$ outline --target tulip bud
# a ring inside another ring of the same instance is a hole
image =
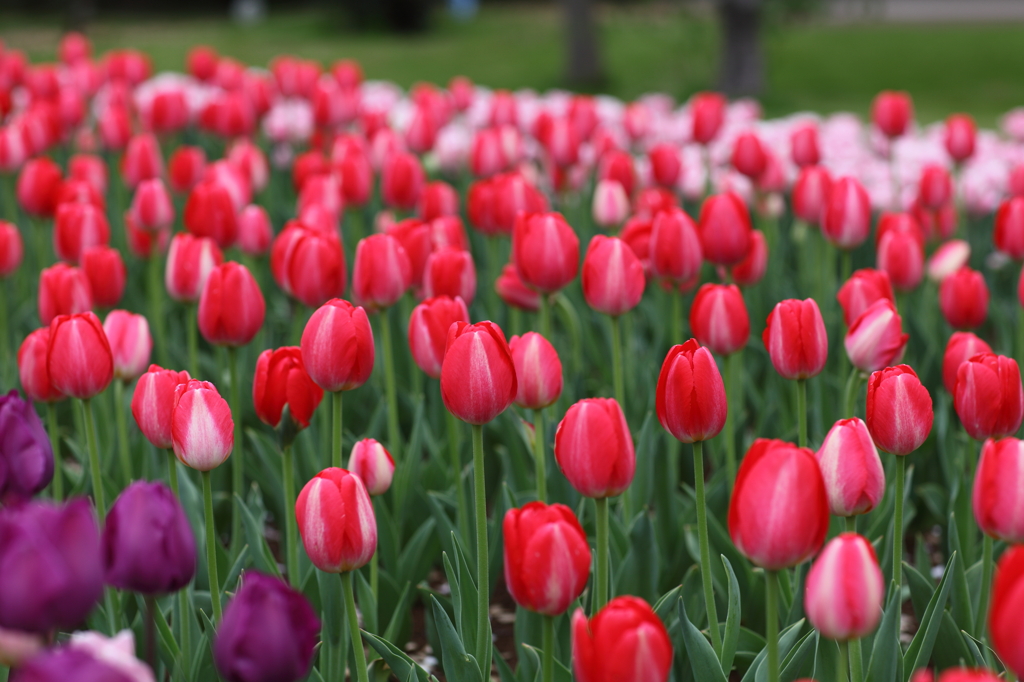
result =
[[[299,223],[292,222],[275,238],[271,250],[270,266],[275,280],[284,291],[309,307],[317,307],[336,297],[343,295],[345,290],[346,276],[345,260],[340,239],[333,233],[323,233]]]
[[[584,259],[582,275],[582,286],[584,297],[589,305],[599,312],[613,316],[619,316],[633,309],[641,300],[646,284],[643,265],[626,243],[619,238],[596,235],[591,241]],[[697,236],[693,233],[695,244]]]
[[[777,372],[786,379],[804,379],[815,376],[824,368],[828,352],[828,340],[823,320],[817,304],[813,299],[800,300],[790,299],[778,303],[768,317],[762,339]]]
[[[15,389],[0,398],[0,501],[7,505],[14,504],[30,499],[48,486],[54,475],[54,454],[47,433],[31,402],[21,399]]]
[[[55,402],[65,397],[62,393],[53,387],[50,381],[46,360],[49,346],[49,327],[45,326],[30,333],[22,343],[18,351],[17,360],[20,382],[25,393],[31,400],[39,402]]]
[[[393,224],[387,227],[386,234],[394,238],[402,246],[409,260],[411,269],[411,286],[418,289],[423,286],[423,276],[427,260],[432,253],[431,234],[429,224],[416,218],[410,218]]]
[[[53,388],[66,395],[82,399],[91,398],[105,390],[113,378],[113,357],[107,337],[99,320],[92,312],[67,315],[61,315],[53,319],[50,325],[50,339],[47,354],[47,369]]]
[[[948,342],[944,353],[942,366],[943,382],[946,389],[951,395],[955,395],[958,370],[962,364],[976,355],[993,353],[991,347],[984,341],[971,332],[954,332]]]
[[[114,502],[107,515],[102,539],[107,584],[122,590],[129,590],[149,595],[156,595],[176,592],[190,583],[196,571],[196,543],[187,517],[180,503],[172,491],[162,482],[136,481],[123,490]]]
[[[190,379],[188,372],[163,369],[154,364],[150,366],[147,372],[141,375],[136,385],[131,402],[132,414],[140,430],[147,439],[158,449],[171,449],[173,445],[171,426],[174,407],[176,399],[176,388],[187,383]]]
[[[746,205],[740,197],[730,191],[720,194],[711,196],[706,199],[701,209],[699,220],[700,236],[704,259],[717,265],[730,266],[738,264],[746,258],[750,249],[751,220]]]
[[[830,174],[825,168],[816,165],[802,168],[793,186],[792,193],[792,208],[794,213],[798,218],[811,225],[820,225],[833,183]]]
[[[137,134],[129,140],[121,164],[121,173],[127,188],[134,190],[142,181],[160,177],[162,173],[163,160],[159,144],[156,137],[150,133]]]
[[[118,653],[116,659],[107,652],[91,652],[81,648],[74,643],[76,638],[86,635],[103,637],[94,633],[75,633],[72,637],[72,644],[47,650],[32,658],[23,666],[19,668],[16,678],[28,682],[65,682],[71,680],[78,682],[152,682],[154,678],[152,671],[143,663],[134,657],[134,642],[130,631],[125,631],[130,641],[131,653]],[[130,658],[131,662],[125,662]]]
[[[866,373],[873,372],[898,362],[904,351],[909,335],[902,332],[902,319],[891,302],[885,298],[875,302],[856,319],[847,332],[844,342],[845,349],[852,365]]]
[[[975,477],[973,491],[973,509],[976,522],[982,531],[993,538],[1010,543],[1024,543],[1024,516],[1021,512],[1024,507],[1024,492],[1017,483],[1020,474],[1024,469],[1024,442],[1012,437],[996,440],[988,438],[983,445]]]
[[[284,408],[288,407],[294,430],[308,428],[312,416],[323,397],[323,391],[309,376],[304,366],[300,347],[290,346],[274,350],[268,349],[262,352],[257,361],[253,385],[253,401],[256,413],[260,420],[276,429],[281,422]]]
[[[947,118],[944,139],[945,148],[952,159],[957,163],[961,163],[970,158],[975,153],[976,126],[972,117],[968,114],[952,114]]]
[[[299,495],[295,508],[298,528],[307,554],[314,565],[322,571],[330,573],[342,573],[356,570],[369,562],[376,549],[377,541],[377,528],[372,503],[362,479],[346,470],[338,468],[329,468],[322,471],[305,485]]]
[[[871,436],[878,448],[893,455],[908,455],[921,446],[931,432],[934,416],[931,397],[912,368],[906,365],[898,365],[876,371],[869,377],[867,390],[866,421]]]
[[[581,682],[667,682],[673,661],[673,647],[665,626],[647,603],[638,597],[624,596],[612,600],[588,621],[581,607],[572,617],[572,656],[575,678]]]
[[[843,309],[844,321],[847,327],[851,326],[866,310],[879,300],[885,300],[895,303],[889,275],[885,271],[866,268],[857,271],[842,285],[837,295],[837,299]]]
[[[440,217],[458,215],[459,205],[459,195],[451,185],[442,181],[436,181],[425,184],[418,202],[417,212],[421,220],[428,222]]]
[[[168,253],[165,274],[165,286],[171,298],[179,302],[194,303],[199,301],[211,272],[223,262],[223,254],[212,239],[194,236],[187,233],[177,233],[172,240]]]
[[[24,251],[21,235],[17,227],[9,222],[0,220],[0,278],[7,278],[16,272],[23,259]]]
[[[263,256],[270,250],[273,234],[270,218],[265,208],[255,204],[249,204],[237,215],[237,225],[238,229],[236,245],[244,253],[251,256]]]
[[[656,390],[656,408],[660,424],[677,439],[685,443],[708,440],[718,434],[724,426],[728,410],[724,384],[714,359],[709,351],[698,344],[697,339],[691,339],[684,344],[675,346],[670,349],[662,366]]]
[[[235,242],[238,230],[236,210],[234,200],[225,185],[215,180],[204,180],[192,188],[184,210],[183,221],[188,231],[197,237],[210,237],[223,249],[231,247]]]
[[[315,311],[307,322],[301,338],[302,357],[306,370],[315,383],[326,391],[333,392],[355,389],[364,384],[372,372],[374,361],[374,344],[372,331],[364,309],[341,299],[332,299]]]
[[[650,164],[652,177],[655,183],[662,187],[670,189],[675,188],[682,170],[682,165],[679,149],[670,143],[657,143],[648,152],[648,160]]]
[[[612,228],[622,224],[628,216],[630,211],[629,197],[621,184],[617,180],[605,179],[598,182],[594,191],[592,205],[592,214],[594,222],[601,227]]]
[[[238,347],[246,345],[256,336],[263,324],[265,316],[265,302],[257,282],[244,265],[229,261],[218,266],[211,271],[202,292],[198,310],[198,327],[204,338],[211,344]]]
[[[925,209],[937,210],[949,202],[953,195],[953,183],[949,172],[945,167],[935,164],[926,164],[922,170],[918,188],[918,201]]]
[[[409,258],[397,239],[386,234],[376,234],[361,240],[357,246],[353,271],[353,297],[372,310],[389,307],[399,300],[411,284],[412,273]]]
[[[93,305],[100,308],[110,308],[117,305],[123,295],[127,281],[127,269],[120,252],[113,248],[106,246],[95,246],[87,249],[83,252],[81,260],[81,270],[88,282]]]
[[[32,217],[52,217],[56,208],[55,200],[62,178],[61,168],[48,157],[38,157],[25,163],[18,176],[16,188],[16,197],[23,210]]]
[[[99,531],[89,500],[79,498],[60,505],[47,502],[33,502],[17,507],[6,507],[0,511],[0,572],[5,578],[0,583],[0,627],[45,634],[57,629],[68,631],[82,624],[102,594],[103,588],[103,564]]]
[[[168,172],[171,188],[179,194],[186,194],[201,181],[205,174],[206,166],[206,158],[204,150],[200,147],[190,146],[180,146],[172,155],[169,162]]]
[[[728,522],[731,537],[738,550],[756,565],[769,570],[779,570],[801,564],[819,551],[828,532],[829,518],[828,498],[820,469],[812,451],[779,440],[757,439],[747,452],[740,465],[730,503]]]
[[[540,305],[540,294],[526,285],[520,278],[515,266],[510,263],[504,266],[500,275],[495,281],[495,291],[505,304],[513,307],[532,312],[536,312]]]
[[[213,641],[213,658],[218,673],[227,682],[292,682],[306,678],[310,670],[317,646],[321,624],[310,604],[301,592],[293,589],[280,579],[250,570],[243,574],[241,586],[227,605]]]
[[[566,611],[581,594],[586,586],[590,572],[591,553],[585,532],[570,508],[561,504],[547,505],[540,501],[533,501],[520,508],[506,511],[502,528],[504,544],[504,572],[507,589],[517,604],[528,610],[550,616],[556,616]]]
[[[563,386],[562,364],[556,350],[543,336],[535,332],[528,332],[522,336],[514,336],[509,343],[518,385],[515,404],[525,409],[540,410],[553,404],[561,394]]]
[[[463,322],[454,323],[448,331],[440,378],[442,399],[448,411],[461,420],[474,425],[482,425],[494,419],[510,405],[516,397],[518,389],[515,367],[511,352],[500,327],[489,321],[469,325]]]
[[[175,455],[183,464],[199,471],[210,471],[224,462],[232,452],[234,441],[234,423],[228,403],[222,398],[213,383],[191,379],[185,383],[178,384],[175,388],[174,405],[171,417],[171,437]]]
[[[1024,260],[1024,196],[1017,196],[1004,201],[996,212],[993,237],[996,248],[1016,260]]]
[[[55,317],[88,311],[93,304],[90,286],[84,272],[78,268],[59,263],[40,272],[38,300],[38,310],[40,319],[44,325],[48,325]]]
[[[880,457],[865,422],[857,418],[838,420],[829,431],[816,455],[822,474],[832,515],[847,517],[868,513],[877,506],[885,492],[885,478]]]
[[[883,235],[878,243],[877,254],[877,267],[888,274],[893,286],[900,291],[910,291],[917,287],[923,278],[924,270],[924,254],[921,241],[913,233],[891,230]]]
[[[394,460],[388,451],[377,441],[371,438],[367,438],[356,442],[351,451],[348,465],[349,471],[361,479],[366,487],[370,496],[378,496],[386,493],[392,483],[395,467]]]
[[[827,544],[808,572],[804,596],[804,608],[809,620],[821,636],[842,642],[861,638],[872,633],[878,625],[883,612],[885,588],[883,576],[874,549],[868,540],[856,533],[842,533]]]
[[[440,296],[460,297],[470,306],[475,297],[477,283],[475,266],[470,251],[447,247],[430,253],[426,261],[423,280],[423,295],[429,298]]]
[[[818,130],[815,123],[807,123],[794,129],[790,136],[790,143],[791,157],[794,163],[802,169],[815,166],[820,162],[820,156],[818,140]]]
[[[410,317],[408,331],[408,338],[411,355],[418,366],[424,373],[433,378],[440,378],[443,357],[449,328],[456,322],[469,323],[469,315],[465,302],[459,297],[441,296],[427,299],[415,307]]]
[[[954,400],[955,409],[967,433],[976,440],[1015,434],[1020,427],[1024,413],[1024,396],[1018,364],[1011,358],[990,353],[985,353],[971,357],[958,366]]]
[[[843,177],[836,181],[832,186],[823,209],[821,224],[822,233],[828,241],[840,249],[849,250],[858,246],[868,238],[871,226],[871,208],[870,199],[862,184],[854,177]]]
[[[740,134],[735,140],[730,160],[733,167],[740,173],[752,179],[759,177],[764,171],[767,165],[767,156],[759,138],[755,133],[747,132]]]
[[[913,116],[913,109],[909,94],[901,91],[882,91],[876,97],[872,105],[871,115],[874,125],[885,135],[890,138],[900,137],[904,134]]]
[[[148,322],[144,316],[121,310],[112,310],[104,319],[103,328],[110,345],[114,366],[114,378],[123,381],[131,381],[143,374],[148,366],[152,345]]]
[[[750,248],[745,259],[731,268],[730,272],[734,282],[741,287],[752,286],[758,283],[766,273],[769,253],[767,243],[763,233],[758,230],[752,230],[750,234]]]
[[[707,145],[716,138],[725,118],[726,100],[721,94],[714,92],[702,92],[694,95],[690,103],[690,108],[692,120],[692,129],[691,136],[694,141],[702,145]]]
[[[989,300],[989,290],[981,273],[964,266],[944,279],[940,285],[939,296],[940,309],[947,323],[955,329],[973,329],[983,324],[987,316]]]
[[[139,228],[154,231],[169,229],[173,226],[175,213],[171,199],[161,179],[155,178],[141,182],[136,190],[130,209],[136,224]]]
[[[93,246],[109,244],[110,230],[106,217],[101,210],[89,203],[62,203],[57,209],[54,227],[54,247],[58,258],[72,264],[78,264],[83,252]]]
[[[559,424],[555,435],[554,452],[560,468],[573,487],[583,496],[595,498],[614,497],[624,492],[632,482],[636,464],[633,442],[624,415],[617,401],[609,398],[583,399],[571,406]]]
[[[402,152],[392,154],[386,161],[382,169],[381,184],[381,196],[386,206],[406,210],[412,210],[416,207],[425,179],[424,171],[418,159],[413,155]]]
[[[652,274],[678,284],[689,280],[699,273],[704,257],[703,250],[696,226],[692,220],[682,209],[674,208],[657,213],[651,227],[649,246]]]
[[[971,253],[971,248],[969,243],[963,240],[950,240],[939,247],[928,260],[926,267],[929,279],[939,284],[949,276],[968,264]]]
[[[516,217],[513,231],[512,244],[513,261],[519,276],[524,283],[543,293],[553,293],[563,288],[575,279],[579,268],[579,240],[573,229],[559,213],[523,213]]]
[[[701,345],[709,348],[715,353],[725,356],[730,355],[744,348],[749,338],[750,323],[742,293],[736,285],[720,285],[707,283],[700,288],[694,298],[690,311],[690,325],[694,335]]]
[[[1024,548],[1018,546],[1010,549],[1003,555],[996,569],[988,619],[988,623],[992,646],[999,658],[1008,668],[1018,675],[1024,675],[1024,630],[1020,626],[1020,615],[1024,606]]]
[[[598,184],[604,180],[614,180],[620,183],[626,196],[633,196],[636,180],[636,173],[632,156],[624,151],[613,149],[601,155],[597,174]]]

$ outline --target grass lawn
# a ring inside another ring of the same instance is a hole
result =
[[[206,43],[249,63],[264,64],[275,54],[292,53],[329,62],[344,56],[361,60],[368,77],[389,79],[406,86],[420,80],[444,83],[456,72],[495,87],[545,89],[559,85],[562,63],[560,14],[553,5],[491,5],[470,23],[459,23],[439,14],[432,33],[414,37],[349,33],[335,17],[314,12],[277,14],[259,26],[243,27],[212,17],[168,19],[106,19],[93,24],[89,31],[98,49],[133,46],[150,52],[158,69],[182,68],[185,52],[193,44]],[[983,125],[993,125],[1003,112],[1024,102],[1024,24],[973,25],[831,25],[813,21],[770,25],[764,34],[769,63],[769,87],[762,100],[770,116],[802,109],[867,111],[872,96],[883,87],[911,90],[921,119],[929,122],[959,110],[973,112]],[[683,97],[714,84],[718,37],[712,17],[692,14],[677,5],[644,4],[601,8],[600,24],[610,78],[606,90],[627,99],[653,89]],[[33,59],[53,59],[58,22],[0,15],[0,39],[28,51]]]

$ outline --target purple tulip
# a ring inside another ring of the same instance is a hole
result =
[[[185,513],[178,500],[168,486],[158,482],[137,481],[128,486],[118,497],[107,515],[102,540],[107,584],[123,590],[130,590],[145,594],[161,594],[179,591],[190,582],[196,570],[196,545],[194,536]]]
[[[54,472],[54,456],[46,431],[32,404],[20,397],[17,391],[13,390],[0,398],[0,502],[7,503],[26,500],[43,490],[51,482]]]
[[[213,645],[214,660],[217,669],[226,682],[293,682],[306,676],[310,669],[321,624],[305,597],[279,579],[249,570],[244,576],[242,585],[226,608]]]
[[[103,566],[99,531],[91,505],[86,499],[75,499],[63,505],[35,502],[16,508],[0,509],[0,599],[0,627],[47,634],[56,629],[70,630],[83,622],[102,594],[103,588]]]
[[[34,658],[12,675],[11,682],[134,682],[132,677],[120,671],[114,666],[95,657],[83,650],[67,647],[62,647],[50,651]]]

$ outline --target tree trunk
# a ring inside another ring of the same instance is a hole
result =
[[[719,12],[722,28],[722,48],[719,81],[719,88],[728,96],[756,96],[762,92],[764,85],[764,60],[760,37],[762,6],[761,0],[719,0]]]
[[[561,0],[566,24],[567,48],[566,80],[569,85],[579,87],[594,87],[602,84],[606,78],[593,16],[593,4],[591,0]]]

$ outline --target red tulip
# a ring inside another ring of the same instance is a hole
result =
[[[794,129],[790,136],[790,143],[791,157],[794,163],[802,169],[816,166],[820,161],[820,156],[818,140],[818,130],[815,123],[807,123]]]
[[[970,261],[971,248],[969,243],[963,240],[951,240],[941,245],[932,255],[927,262],[928,277],[933,281],[939,284]]]
[[[1011,543],[1024,543],[1024,492],[1018,484],[1021,475],[1024,471],[1024,441],[1009,437],[998,440],[988,439],[983,445],[975,477],[973,491],[973,509],[976,522],[983,532],[996,539]]]
[[[749,319],[742,293],[736,285],[720,285],[708,283],[700,287],[694,298],[690,310],[690,325],[694,335],[701,345],[706,346],[719,355],[731,355],[746,346],[750,331]]]
[[[724,121],[726,104],[726,100],[721,94],[713,92],[696,93],[692,99],[690,105],[692,120],[692,139],[699,144],[706,145],[715,139]]]
[[[341,299],[332,299],[315,311],[306,323],[301,340],[302,357],[306,370],[315,383],[326,391],[335,392],[354,389],[364,384],[372,372],[374,361],[374,346],[372,330],[364,310]]]
[[[618,238],[596,235],[591,241],[584,259],[582,275],[582,286],[584,297],[589,305],[599,312],[609,315],[618,316],[634,308],[640,301],[643,295],[646,283],[642,264],[627,244]]]
[[[670,349],[662,366],[656,390],[656,408],[659,420],[663,427],[681,442],[688,443],[707,440],[717,435],[724,427],[728,411],[728,405],[724,385],[714,358],[708,350],[699,345],[696,339],[690,339],[684,344],[675,346]]]
[[[877,628],[884,608],[885,584],[873,546],[866,538],[854,533],[843,533],[829,542],[815,561],[807,575],[804,598],[804,609],[811,623],[822,637],[845,642],[869,635]]]
[[[107,167],[102,157],[92,154],[79,153],[72,156],[68,162],[68,175],[69,179],[86,182],[101,199],[106,195],[108,187]]]
[[[172,155],[169,162],[168,172],[171,189],[180,194],[185,194],[192,190],[204,177],[206,168],[206,158],[204,150],[200,147],[190,146],[180,146]]]
[[[38,309],[41,322],[47,326],[56,316],[81,313],[89,310],[93,304],[90,286],[84,272],[78,268],[59,263],[41,271],[39,280]]]
[[[651,170],[652,178],[657,185],[670,189],[675,188],[682,170],[680,151],[677,147],[669,143],[657,143],[648,152],[648,159]]]
[[[1024,164],[1019,163],[1011,169],[1007,182],[1007,191],[1010,196],[1015,197],[1020,197],[1024,196]]]
[[[146,260],[164,253],[167,251],[170,238],[170,229],[154,233],[142,229],[135,225],[133,216],[128,211],[124,214],[125,238],[129,252],[138,258]]]
[[[828,352],[828,338],[818,305],[813,299],[800,300],[790,299],[778,303],[768,317],[762,339],[777,372],[786,379],[804,379],[815,376],[824,368]]]
[[[540,294],[526,285],[519,277],[514,265],[510,263],[504,266],[500,275],[495,281],[495,290],[505,304],[514,307],[536,313],[540,305]]]
[[[588,621],[582,609],[577,609],[572,619],[572,656],[575,678],[580,682],[667,682],[673,661],[672,644],[665,626],[647,603],[638,597],[624,596],[613,599]]]
[[[440,296],[427,299],[414,308],[410,317],[408,329],[408,338],[411,354],[418,367],[426,374],[435,379],[440,377],[443,357],[449,328],[456,322],[469,323],[469,316],[466,304],[461,297]]]
[[[1000,206],[996,214],[993,238],[996,248],[1016,260],[1024,260],[1024,196],[1016,196],[1006,200]]]
[[[461,218],[457,216],[443,216],[428,222],[428,230],[432,250],[439,250],[446,247],[450,247],[465,250],[469,250],[469,244]]]
[[[747,452],[741,463],[730,503],[728,519],[729,531],[734,544],[754,564],[768,570],[779,570],[801,564],[819,551],[828,532],[829,510],[827,495],[821,472],[812,451],[779,440],[757,439]]]
[[[899,361],[910,336],[902,331],[902,319],[891,301],[882,299],[875,302],[856,319],[847,332],[844,342],[845,349],[852,365],[866,373],[874,372]]]
[[[563,386],[562,365],[557,352],[547,339],[535,332],[528,332],[522,336],[513,336],[509,345],[515,369],[518,387],[514,403],[525,409],[540,410],[553,404],[560,397]]]
[[[763,233],[758,230],[752,230],[750,234],[750,249],[745,259],[731,268],[730,272],[734,282],[741,287],[756,285],[766,273],[769,253],[767,243]]]
[[[973,356],[958,366],[954,400],[955,409],[967,433],[976,440],[1015,434],[1020,427],[1024,413],[1024,396],[1018,364],[1011,358],[990,353],[985,353]]]
[[[22,261],[24,253],[21,235],[17,227],[9,222],[0,220],[0,278],[7,278],[16,272]]]
[[[410,210],[415,208],[425,180],[423,170],[417,158],[407,153],[400,152],[391,155],[385,163],[382,170],[381,193],[384,203],[389,207]]]
[[[126,286],[127,276],[127,269],[119,251],[107,246],[95,246],[85,250],[82,255],[81,262],[81,269],[89,283],[93,305],[102,308],[110,308],[116,306],[121,299]]]
[[[308,427],[313,414],[323,397],[323,391],[307,374],[299,347],[291,346],[264,350],[257,360],[253,385],[253,402],[258,419],[276,429],[280,424],[286,406],[294,429],[303,429]]]
[[[649,222],[659,213],[679,206],[676,196],[673,192],[661,187],[648,187],[641,190],[635,201],[635,218],[640,218]]]
[[[411,269],[411,286],[418,289],[423,286],[423,275],[427,260],[432,251],[430,224],[417,218],[409,218],[395,223],[387,227],[386,234],[397,240],[404,250],[409,260]]]
[[[524,283],[543,293],[553,293],[563,288],[575,279],[579,269],[579,240],[573,229],[559,213],[528,213],[516,217],[512,240],[513,261],[519,276]]]
[[[54,245],[57,256],[66,262],[78,265],[83,251],[89,247],[108,244],[110,239],[110,229],[106,218],[101,210],[89,203],[63,203],[57,208],[54,226]]]
[[[143,435],[158,449],[171,449],[173,445],[171,429],[172,416],[176,399],[175,391],[178,385],[186,384],[190,379],[188,372],[163,369],[154,364],[149,366],[148,370],[140,376],[135,388],[131,404],[132,414]]]
[[[98,318],[91,312],[74,314],[57,316],[50,324],[50,339],[47,354],[47,371],[53,388],[65,395],[82,399],[89,399],[103,392],[114,377],[114,362],[108,339]]]
[[[362,479],[346,470],[332,467],[322,471],[304,486],[297,499],[295,510],[298,528],[307,554],[316,568],[329,573],[342,573],[356,570],[370,561],[376,549],[377,541],[377,527],[372,504]]]
[[[222,398],[213,383],[191,379],[176,386],[174,405],[171,417],[171,435],[175,457],[185,465],[202,472],[210,471],[226,461],[232,451],[234,443],[234,422],[228,403]]]
[[[334,233],[323,233],[292,220],[275,239],[271,248],[271,270],[275,280],[284,291],[305,305],[315,307],[344,294],[346,281],[345,261],[341,241]]]
[[[657,213],[653,220],[650,233],[649,250],[652,274],[678,284],[689,280],[699,273],[704,257],[701,241],[695,223],[682,209],[674,208]]]
[[[882,91],[876,97],[872,105],[871,115],[874,124],[883,134],[890,138],[900,137],[904,134],[913,116],[913,110],[909,93],[898,91]]]
[[[953,195],[953,188],[952,181],[949,171],[944,167],[933,163],[923,166],[918,188],[918,201],[925,208],[935,210],[949,203]]]
[[[843,310],[844,320],[847,327],[851,326],[857,318],[873,304],[879,300],[887,300],[894,303],[895,299],[890,282],[889,275],[884,271],[867,268],[856,271],[842,286],[837,294],[837,298]]]
[[[178,302],[191,303],[198,302],[211,272],[222,263],[223,257],[220,250],[212,239],[194,236],[187,233],[177,233],[172,240],[168,253],[165,274],[165,286],[170,297]]]
[[[235,205],[229,190],[222,184],[214,180],[203,180],[192,189],[185,207],[183,217],[184,223],[189,232],[198,237],[208,237],[213,239],[219,247],[227,249],[232,246],[237,238],[238,227]]]
[[[711,196],[706,199],[701,209],[699,220],[700,235],[704,258],[714,264],[726,266],[736,265],[745,259],[750,249],[751,220],[746,205],[740,197],[730,191],[725,193]]]
[[[870,199],[862,184],[854,177],[842,177],[832,185],[823,209],[821,224],[822,233],[829,242],[841,249],[848,250],[857,247],[868,238],[871,226],[871,208]]]
[[[1020,615],[1024,606],[1024,548],[1017,546],[1007,551],[1000,560],[996,570],[988,619],[988,623],[992,646],[1001,661],[1011,670],[1018,675],[1024,675],[1024,630],[1020,626]]]
[[[397,302],[411,285],[412,271],[408,256],[397,239],[386,234],[377,234],[360,240],[356,250],[353,272],[353,295],[355,299],[372,310],[389,307]]]
[[[865,420],[872,438],[879,449],[894,455],[906,456],[917,449],[925,442],[931,430],[934,417],[931,397],[912,368],[906,365],[898,365],[873,372],[868,381]]]
[[[592,205],[592,216],[595,223],[601,227],[614,228],[623,223],[629,215],[630,209],[629,197],[619,181],[611,179],[605,179],[598,182],[594,191]]]
[[[159,144],[155,136],[150,133],[144,133],[133,136],[128,142],[121,164],[121,173],[127,188],[134,190],[143,180],[161,177],[163,169],[163,161]]]
[[[155,178],[141,182],[135,192],[130,210],[137,226],[140,228],[152,231],[158,231],[171,228],[174,221],[175,211],[169,195],[161,179]]]
[[[362,480],[370,496],[383,495],[389,488],[392,482],[395,466],[393,458],[383,445],[371,438],[366,438],[355,443],[351,451],[348,465],[351,472]]]
[[[968,114],[952,114],[947,118],[944,139],[946,149],[951,158],[957,163],[961,163],[971,157],[975,153],[976,131],[976,126],[973,118]]]
[[[54,195],[54,205],[58,207],[64,203],[80,203],[89,204],[105,212],[106,208],[105,196],[92,184],[88,181],[69,177],[60,183]]]
[[[826,207],[833,183],[829,172],[821,166],[813,165],[802,168],[793,186],[792,195],[792,206],[794,214],[803,221],[816,226],[821,224],[823,214]]]
[[[270,218],[265,208],[256,204],[249,204],[237,215],[237,246],[244,253],[251,256],[263,256],[270,250],[273,234]]]
[[[628,488],[633,479],[636,463],[633,441],[623,413],[617,401],[610,398],[582,399],[570,407],[557,427],[554,445],[554,453],[560,469],[577,492],[587,497],[602,498],[618,496]]]
[[[244,265],[229,261],[218,266],[211,271],[202,292],[198,309],[198,327],[204,338],[211,344],[235,347],[247,345],[256,336],[263,324],[265,316],[265,302],[257,282]]]
[[[148,322],[144,316],[121,310],[112,310],[104,319],[103,328],[110,346],[114,364],[114,378],[123,381],[133,380],[145,372],[149,362],[152,345]]]
[[[470,251],[448,247],[433,252],[427,259],[423,281],[423,296],[430,298],[439,296],[460,297],[470,306],[475,298],[477,283],[475,266]]]
[[[543,213],[549,211],[547,200],[533,184],[518,171],[497,176],[493,180],[494,185],[493,208],[493,229],[503,234],[513,235],[516,222],[520,214]]]
[[[965,266],[943,280],[940,286],[939,295],[940,309],[947,323],[955,329],[973,329],[983,324],[987,316],[989,300],[989,290],[981,273]]]
[[[52,402],[60,400],[66,396],[52,385],[47,367],[47,355],[49,347],[50,331],[47,325],[30,333],[21,344],[17,356],[20,383],[27,397],[36,402]]]
[[[482,425],[494,419],[510,405],[516,397],[518,388],[515,368],[511,353],[502,331],[495,323],[481,322],[472,325],[459,321],[449,328],[440,379],[442,398],[448,411],[461,420],[474,425]]]
[[[40,217],[52,217],[56,208],[55,200],[62,178],[62,173],[60,167],[48,157],[40,157],[27,161],[22,168],[17,180],[16,191],[17,199],[23,210],[31,216]]]
[[[484,128],[476,131],[472,139],[469,157],[469,164],[471,172],[475,178],[489,178],[502,171],[507,167],[508,163],[498,130],[494,128]]]
[[[858,418],[838,420],[830,429],[816,455],[823,478],[830,508],[832,514],[845,517],[868,513],[878,505],[885,492],[885,475],[879,455],[866,423]]]
[[[528,610],[550,616],[556,616],[566,611],[585,589],[590,572],[591,553],[585,532],[571,509],[563,504],[546,505],[543,501],[533,501],[520,508],[509,509],[504,516],[502,531],[504,544],[504,572],[507,589],[517,604]]]
[[[954,332],[951,336],[945,349],[942,364],[943,382],[946,389],[951,395],[955,395],[958,372],[960,365],[976,355],[993,353],[991,347],[984,341],[971,332]]]
[[[754,132],[746,132],[739,135],[735,140],[731,156],[731,164],[738,172],[752,179],[756,179],[764,172],[767,165],[767,155],[759,138]]]

